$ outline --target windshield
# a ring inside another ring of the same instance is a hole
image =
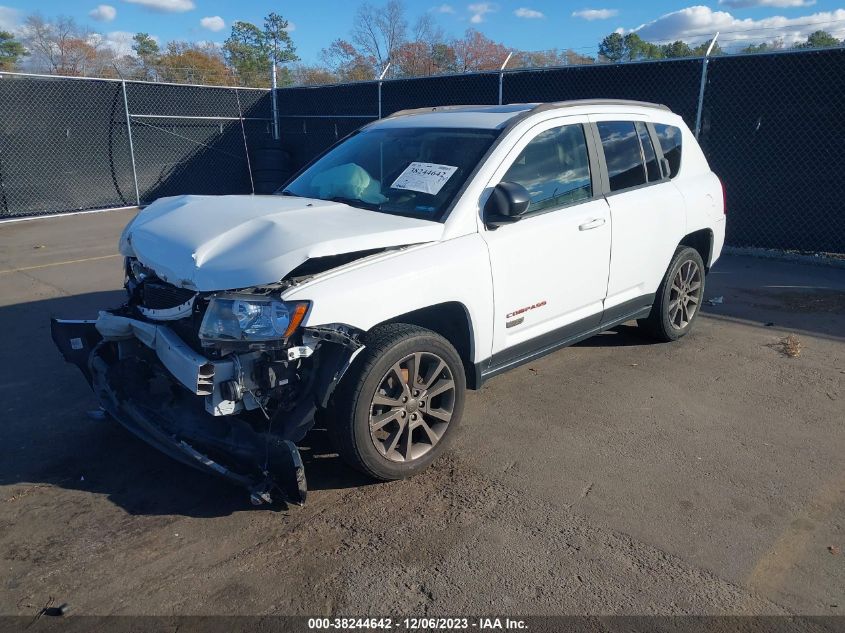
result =
[[[375,128],[356,134],[327,153],[285,187],[283,194],[343,202],[353,206],[387,213],[441,221],[452,200],[466,179],[499,134],[499,130],[440,128]]]

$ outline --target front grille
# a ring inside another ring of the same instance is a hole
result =
[[[188,301],[196,294],[194,291],[178,287],[164,282],[156,281],[148,281],[143,284],[142,289],[142,303],[143,307],[154,310],[169,309],[180,305]]]

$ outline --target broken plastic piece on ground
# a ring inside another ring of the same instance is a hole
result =
[[[250,494],[250,500],[253,505],[257,506],[265,504],[271,504],[273,500],[271,493],[271,484],[266,481],[251,489]]]

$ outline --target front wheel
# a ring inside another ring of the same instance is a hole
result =
[[[353,467],[377,479],[392,480],[408,477],[425,469],[446,449],[462,416],[466,387],[463,365],[455,349],[445,338],[427,329],[407,324],[389,324],[375,329],[368,335],[365,348],[342,381],[333,405],[334,415],[330,427],[335,445],[341,456]]]
[[[655,339],[667,342],[676,340],[686,335],[690,330],[695,319],[699,313],[704,294],[705,276],[704,263],[698,251],[689,247],[682,246],[677,249],[658,290],[649,316],[645,319],[638,320],[638,325]]]

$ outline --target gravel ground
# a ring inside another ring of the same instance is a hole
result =
[[[252,509],[244,493],[170,461],[113,424],[85,416],[96,404],[77,370],[61,361],[49,338],[48,316],[88,317],[121,299],[121,261],[115,254],[117,236],[132,212],[112,212],[0,225],[0,329],[3,333],[0,391],[4,441],[0,442],[0,614],[35,615],[50,597],[71,604],[77,614],[606,614],[845,614],[845,406],[845,276],[840,269],[734,256],[724,257],[708,279],[707,297],[724,299],[706,310],[692,335],[677,344],[650,345],[630,324],[498,377],[470,396],[454,450],[427,472],[411,480],[376,485],[341,465],[318,428],[303,443],[311,494],[304,508]],[[790,358],[779,341],[793,333],[801,354]]]

